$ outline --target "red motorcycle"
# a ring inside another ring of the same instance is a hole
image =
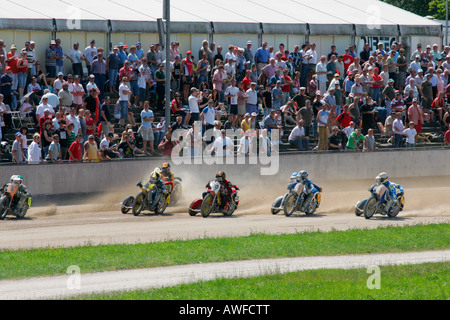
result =
[[[210,213],[222,213],[226,216],[231,216],[237,208],[239,203],[239,197],[237,193],[239,189],[237,186],[233,185],[231,186],[232,190],[229,203],[226,205],[222,206],[222,202],[220,190],[221,186],[220,182],[216,181],[211,181],[207,186],[207,191],[203,193],[203,198],[198,198],[193,201],[188,208],[189,216],[195,216],[200,212],[203,218],[208,217]]]

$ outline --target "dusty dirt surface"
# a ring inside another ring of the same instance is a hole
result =
[[[435,223],[450,223],[449,177],[437,177],[427,179],[407,178],[394,181],[405,185],[406,203],[405,210],[393,219],[382,216],[375,216],[369,220],[354,215],[354,204],[369,195],[367,190],[374,180],[360,180],[335,182],[313,181],[323,187],[322,203],[315,215],[309,216],[299,213],[286,217],[281,213],[273,216],[270,212],[270,206],[274,199],[285,192],[286,181],[273,181],[272,185],[234,181],[240,188],[240,206],[232,217],[225,217],[219,214],[212,214],[207,219],[200,216],[190,217],[187,212],[187,205],[204,191],[203,187],[205,183],[192,179],[199,188],[184,188],[183,197],[176,207],[169,207],[164,215],[157,215],[146,212],[136,217],[131,214],[121,214],[119,204],[126,196],[139,192],[135,186],[129,186],[120,191],[103,195],[93,199],[87,199],[71,205],[50,205],[43,207],[32,207],[24,220],[18,220],[12,217],[0,222],[0,249],[11,249],[36,248],[125,243],[129,244],[184,239],[245,235],[256,233],[265,233],[276,234],[301,232],[342,230],[358,228],[372,228],[391,225],[400,226]]]

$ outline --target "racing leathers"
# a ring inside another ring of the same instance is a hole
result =
[[[18,185],[18,189],[16,193],[14,194],[11,205],[11,209],[16,213],[23,205],[27,199],[32,197],[32,195],[31,194],[23,183],[22,183]],[[1,194],[2,193],[3,193],[5,189],[6,188],[10,185],[16,183],[11,182],[6,184],[0,189]]]
[[[388,180],[380,184],[384,185],[387,189],[387,192],[385,192],[385,205],[382,214],[386,215],[389,211],[391,208],[394,202],[395,200],[396,202],[396,184],[391,182]]]
[[[315,188],[320,191],[322,190],[320,187],[313,183],[310,179],[306,179],[302,180],[300,179],[299,183],[303,185],[302,197],[301,199],[302,203],[302,207],[303,207],[310,202],[311,198],[315,195],[312,193],[312,189]]]
[[[229,180],[225,180],[223,181],[219,181],[220,185],[220,193],[221,199],[220,208],[226,210],[228,205],[231,200],[232,189],[233,187],[237,189],[237,186],[233,185]],[[210,184],[209,181],[206,187],[210,189]]]

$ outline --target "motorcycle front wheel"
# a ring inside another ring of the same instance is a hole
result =
[[[10,199],[6,196],[2,196],[0,200],[0,220],[3,220],[6,216],[8,213],[8,209],[10,202],[9,204]]]
[[[145,206],[145,199],[146,195],[142,192],[140,192],[136,197],[133,202],[132,209],[133,214],[136,216],[138,216],[144,208]]]
[[[297,195],[293,193],[291,193],[286,197],[285,202],[283,208],[284,212],[286,216],[291,216],[295,210],[296,208],[296,203]]]
[[[204,218],[208,217],[211,212],[213,204],[213,197],[211,194],[207,194],[204,198],[201,207],[201,214]]]
[[[367,201],[364,207],[364,216],[366,219],[370,219],[375,213],[377,209],[377,199],[374,197],[370,197]]]

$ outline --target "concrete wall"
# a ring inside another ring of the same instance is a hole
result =
[[[305,169],[315,181],[323,181],[341,179],[347,180],[360,179],[373,179],[379,172],[386,171],[392,178],[410,177],[443,176],[450,175],[450,165],[448,161],[450,154],[450,149],[440,149],[436,150],[392,151],[367,153],[335,153],[319,154],[315,153],[282,155],[278,164],[273,161],[272,168],[278,173],[274,175],[261,175],[261,169],[269,165],[251,164],[216,164],[211,165],[203,164],[181,164],[177,165],[170,161],[174,173],[183,179],[183,186],[185,190],[191,188],[197,189],[209,180],[213,178],[218,170],[224,170],[232,181],[238,185],[249,185],[250,180],[254,184],[270,187],[271,183],[286,182],[292,172]],[[0,183],[7,182],[12,174],[21,174],[25,179],[25,183],[34,195],[61,195],[112,191],[127,187],[134,186],[139,180],[147,178],[152,169],[166,161],[161,159],[149,160],[144,158],[144,160],[138,159],[96,163],[26,165],[0,165]]]

